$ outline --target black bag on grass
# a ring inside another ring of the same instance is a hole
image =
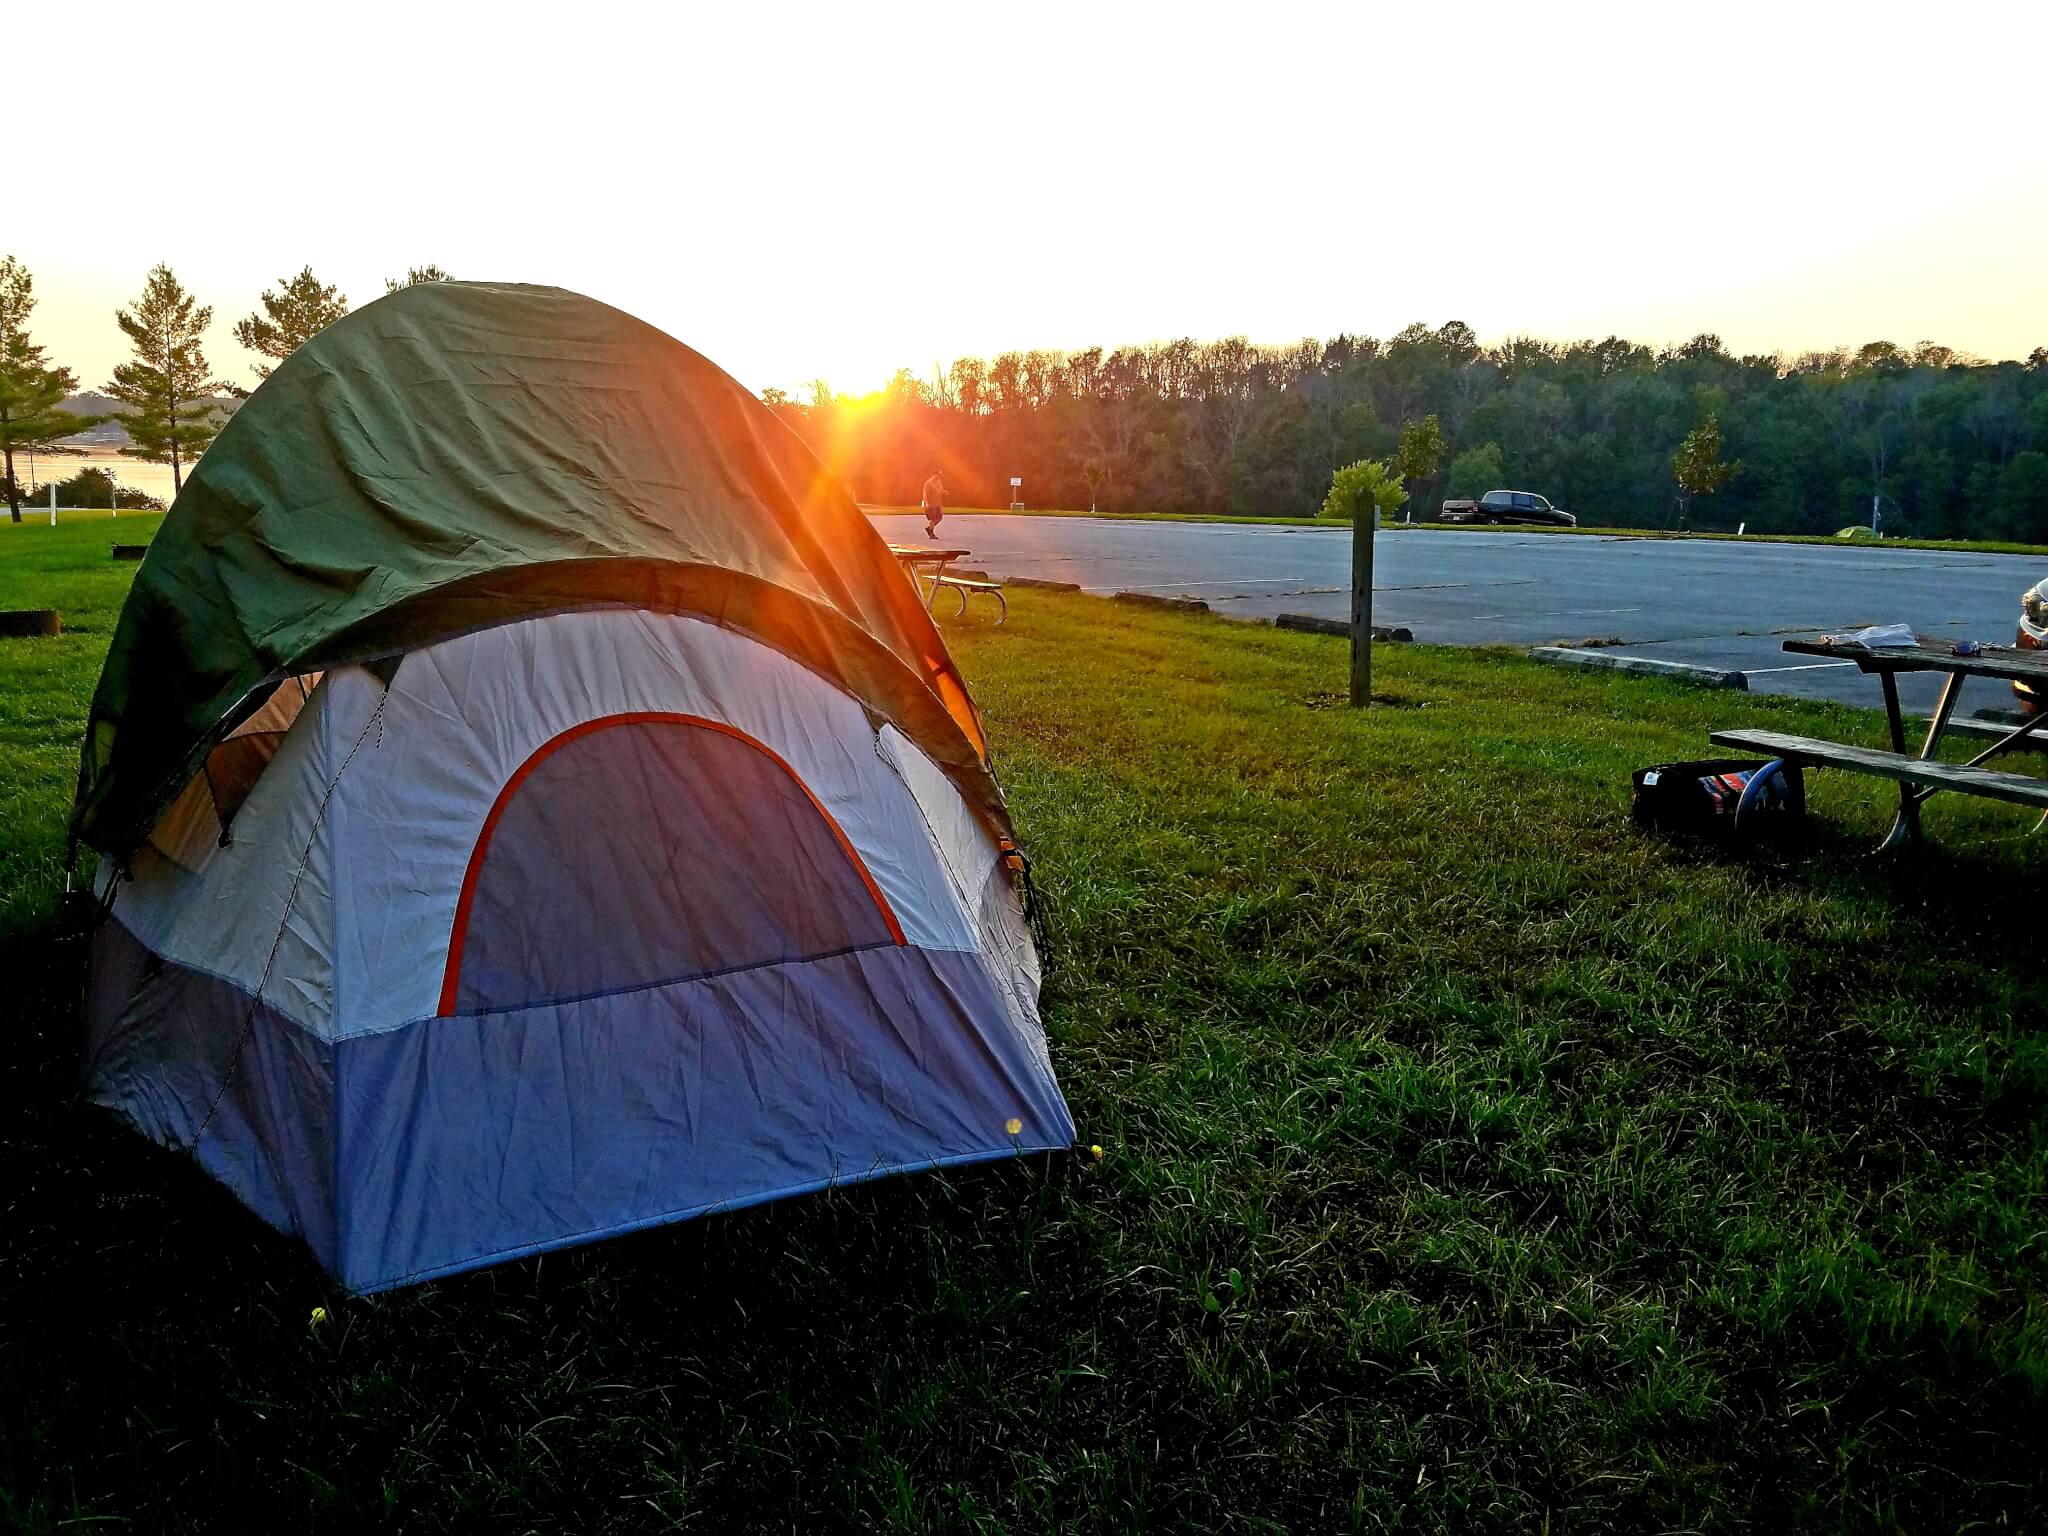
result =
[[[1799,766],[1781,761],[1703,760],[1656,765],[1633,774],[1632,814],[1638,826],[1723,840],[1784,831],[1804,819],[1803,776]]]

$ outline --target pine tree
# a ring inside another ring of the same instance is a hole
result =
[[[135,361],[117,366],[107,392],[129,408],[121,417],[134,446],[122,450],[131,456],[172,465],[175,490],[182,490],[182,466],[202,453],[219,430],[213,396],[225,387],[214,378],[200,345],[213,316],[209,306],[199,306],[166,265],[153,268],[133,312],[119,309],[115,318],[135,348]]]
[[[20,487],[15,474],[16,450],[47,450],[60,439],[83,431],[101,419],[61,410],[61,401],[76,389],[75,377],[69,370],[46,366],[45,349],[31,342],[26,326],[35,304],[31,275],[11,255],[0,261],[0,455],[3,459],[9,513],[13,522],[21,523]]]
[[[407,287],[423,283],[453,281],[452,274],[431,263],[425,266],[409,268],[405,279],[387,279],[385,285],[387,294],[398,292]]]
[[[235,324],[235,338],[242,346],[271,361],[253,365],[258,378],[268,378],[274,368],[305,342],[348,312],[347,297],[338,293],[335,285],[320,283],[308,265],[296,277],[280,278],[277,292],[266,289],[260,297],[261,308]]]

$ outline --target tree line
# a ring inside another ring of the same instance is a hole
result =
[[[1887,533],[2048,541],[2048,348],[2022,361],[1984,362],[1938,345],[1873,342],[1855,350],[1734,356],[1711,334],[1662,350],[1619,338],[1561,343],[1518,338],[1483,347],[1469,326],[1454,320],[1432,329],[1418,322],[1386,340],[1352,335],[1266,347],[1239,337],[957,359],[925,380],[901,369],[883,390],[854,398],[815,382],[806,401],[771,388],[762,397],[865,502],[908,503],[935,467],[958,505],[1008,504],[1014,475],[1031,505],[1254,515],[1311,515],[1325,502],[1338,469],[1382,460],[1407,492],[1412,516],[1431,517],[1443,500],[1505,487],[1538,491],[1590,524],[1826,533],[1879,516]],[[213,315],[161,264],[114,318],[134,352],[107,384],[137,457],[171,465],[174,485],[222,424],[221,397],[248,392],[216,376],[202,346]],[[20,521],[16,451],[48,448],[102,420],[62,410],[77,381],[30,339],[33,279],[11,256],[0,262],[0,444],[9,512]],[[234,331],[260,378],[348,308],[347,297],[306,267],[266,291]],[[387,290],[450,276],[431,264],[386,282]]]
[[[123,408],[116,413],[130,441],[123,454],[171,466],[174,488],[181,489],[184,470],[213,441],[225,419],[221,398],[247,396],[247,389],[217,376],[203,349],[214,310],[199,303],[165,264],[151,269],[135,302],[116,310],[114,320],[129,342],[133,357],[115,367],[104,391]],[[73,370],[50,362],[46,348],[34,342],[29,328],[36,302],[32,275],[11,255],[0,261],[0,487],[14,523],[20,523],[25,492],[16,475],[16,453],[56,451],[68,439],[109,418],[65,410],[61,404],[79,388]],[[262,293],[257,308],[233,328],[238,343],[256,355],[255,371],[260,380],[296,348],[349,310],[347,298],[306,268]],[[112,496],[112,480],[90,467],[59,487],[74,495]],[[388,292],[419,282],[448,280],[450,275],[431,263],[385,283]]]
[[[923,379],[904,369],[877,394],[850,398],[816,382],[807,401],[772,389],[764,397],[865,502],[908,504],[932,468],[943,470],[949,498],[963,505],[1006,505],[1014,475],[1038,506],[1255,515],[1313,515],[1338,469],[1360,460],[1386,460],[1407,484],[1413,516],[1430,517],[1443,500],[1502,487],[1537,491],[1591,524],[1831,533],[1879,514],[1886,533],[2048,541],[2048,348],[2022,361],[1984,362],[1935,344],[1871,343],[1855,350],[1735,357],[1711,334],[1662,350],[1619,338],[1558,344],[1518,337],[1488,348],[1460,321],[1433,328],[1415,323],[1388,340],[1347,335],[1271,348],[1236,338],[961,359]]]

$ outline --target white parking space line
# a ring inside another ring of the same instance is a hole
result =
[[[1627,607],[1529,611],[1510,613],[1483,614],[1474,616],[1472,622],[1552,617],[1584,617],[1643,612],[1641,604]]]

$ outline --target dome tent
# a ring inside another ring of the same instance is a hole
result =
[[[86,1015],[88,1093],[155,1140],[187,1150],[263,1218],[302,1237],[341,1285],[363,1292],[833,1183],[1066,1145],[1073,1135],[1036,1018],[1038,963],[1023,917],[1009,824],[971,699],[914,592],[856,506],[767,408],[690,349],[603,304],[546,287],[434,283],[406,289],[338,321],[288,359],[229,422],[164,520],[123,610],[89,716],[72,833],[104,855]]]

